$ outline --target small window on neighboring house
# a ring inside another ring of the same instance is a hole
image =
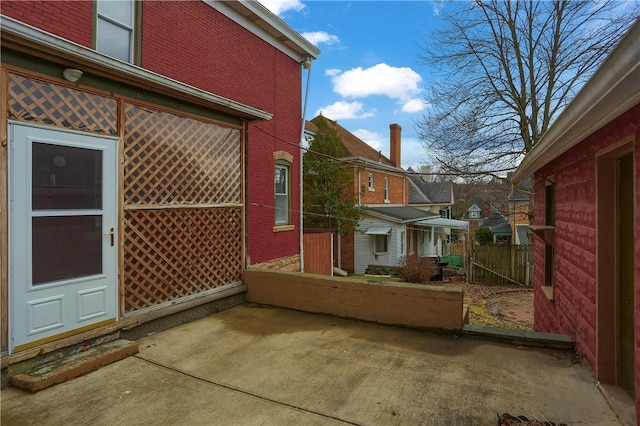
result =
[[[369,173],[368,176],[368,190],[370,191],[374,191],[374,177],[373,173]]]
[[[107,55],[126,62],[134,63],[135,29],[135,18],[136,2],[133,0],[97,0],[96,21],[95,46],[96,50]]]
[[[389,197],[389,179],[390,178],[386,177],[384,179],[384,200],[385,202],[389,202],[390,198]]]
[[[405,253],[405,241],[406,235],[404,230],[400,232],[400,255],[404,255]]]
[[[378,253],[387,253],[387,235],[375,235],[375,252]]]
[[[290,223],[290,187],[289,183],[290,179],[290,166],[283,161],[277,161],[275,167],[275,225],[285,225]]]
[[[478,211],[470,211],[469,214],[469,218],[474,219],[476,219],[480,217],[480,215]]]
[[[413,255],[414,253],[414,238],[415,230],[411,229],[409,229],[409,251],[408,249],[409,255]]]
[[[547,183],[545,190],[545,225],[550,226],[555,226],[555,187],[553,183]],[[545,242],[545,286],[553,286],[554,282],[554,246],[548,242]]]

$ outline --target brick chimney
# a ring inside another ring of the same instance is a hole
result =
[[[390,124],[390,160],[393,165],[397,167],[401,167],[401,126],[397,124]]]

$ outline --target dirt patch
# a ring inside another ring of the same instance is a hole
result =
[[[487,308],[490,314],[503,318],[509,321],[525,324],[532,327],[533,325],[533,291],[510,293],[505,293],[489,297],[487,301]]]
[[[533,330],[533,289],[524,289],[518,286],[473,284],[464,282],[465,283],[446,283],[442,285],[457,288],[462,288],[464,292],[464,302],[469,305],[469,323],[473,325],[514,329],[521,330]]]

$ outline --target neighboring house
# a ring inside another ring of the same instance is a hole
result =
[[[430,212],[435,213],[444,218],[452,219],[452,209],[454,202],[453,184],[450,182],[427,182],[411,168],[408,168],[409,176],[409,205]]]
[[[441,218],[440,213],[449,209],[453,201],[451,190],[442,190],[443,185],[434,186],[431,194],[439,197],[431,203],[427,192],[422,192],[423,185],[415,185],[406,170],[401,168],[401,127],[396,124],[390,124],[390,159],[383,155],[335,122],[322,116],[318,116],[306,124],[307,139],[311,139],[316,129],[314,122],[325,119],[336,131],[342,142],[345,154],[340,160],[353,169],[354,185],[352,194],[357,204],[367,206],[368,210],[358,225],[357,230],[339,239],[339,266],[349,273],[364,273],[369,264],[396,266],[400,264],[406,255],[433,256],[442,255],[446,240],[445,225],[427,221]],[[443,200],[442,192],[451,195],[446,204]],[[412,199],[419,200],[415,205],[411,205]]]
[[[507,197],[508,211],[507,217],[511,227],[512,243],[518,245],[531,243],[529,235],[529,228],[531,212],[531,201],[530,197],[522,191],[514,187]],[[531,187],[531,180],[527,180],[525,184],[526,189]]]
[[[568,334],[575,340],[577,350],[586,360],[607,395],[613,395],[607,386],[619,387],[630,401],[635,401],[636,415],[640,413],[640,123],[640,20],[629,31],[542,138],[527,155],[513,177],[515,183],[534,176],[534,219],[531,228],[535,234],[535,330]]]
[[[493,210],[489,216],[482,221],[479,227],[482,228],[488,228],[493,235],[493,239],[494,243],[511,244],[512,234],[512,229],[508,219],[497,210]]]
[[[480,220],[484,218],[483,213],[483,209],[479,207],[476,203],[473,203],[466,211],[464,219],[475,220]]]
[[[132,1],[100,1],[3,1],[1,23],[2,50],[0,126],[0,266],[3,367],[5,354],[46,352],[62,337],[69,344],[118,330],[244,292],[241,273],[247,264],[285,257],[297,257],[300,251],[299,202],[299,150],[295,144],[301,138],[301,67],[316,57],[319,51],[256,1],[202,1],[180,2]]]

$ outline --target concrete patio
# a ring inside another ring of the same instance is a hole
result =
[[[445,335],[251,304],[246,304],[139,340],[140,354],[32,395],[16,389],[2,390],[2,423],[14,425],[48,424],[55,425],[219,424],[223,425],[274,424],[457,425],[496,425],[497,413],[507,413],[559,423],[587,425],[614,425],[619,423],[584,367],[573,363],[570,352],[523,348],[455,335]]]

